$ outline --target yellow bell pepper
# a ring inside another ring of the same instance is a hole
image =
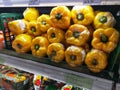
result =
[[[41,32],[39,24],[35,21],[30,21],[29,24],[28,34],[35,35],[33,36],[37,36],[41,35]]]
[[[35,37],[32,41],[31,46],[32,55],[38,57],[43,57],[47,55],[47,50],[49,43],[48,41],[45,37],[41,36],[37,36],[39,37]]]
[[[95,17],[94,22],[94,26],[96,29],[99,28],[106,28],[113,27],[115,25],[116,21],[114,17],[111,12],[98,12]]]
[[[82,47],[72,46],[74,45],[70,46],[65,50],[65,59],[68,64],[73,67],[79,66],[83,64],[86,54],[86,52]]]
[[[50,14],[50,18],[53,23],[54,27],[57,27],[63,29],[67,29],[70,25],[71,17],[70,10],[65,6],[56,6],[58,7],[54,7],[51,11]]]
[[[63,43],[65,39],[64,34],[65,36],[65,32],[63,30],[53,27],[52,27],[48,29],[47,32],[47,36],[50,43],[61,43],[59,42]]]
[[[101,72],[101,71],[105,69],[108,64],[108,60],[106,59],[108,59],[108,55],[104,52],[100,50],[94,49],[92,49],[92,50],[88,52],[85,59],[85,63],[90,71],[94,72],[95,73]]]
[[[30,51],[31,49],[30,50],[32,39],[33,38],[29,35],[25,34],[20,34],[16,36],[12,43],[12,48],[18,53],[25,53]]]
[[[50,19],[50,16],[46,14],[43,14],[37,18],[37,22],[38,22],[40,26],[40,30],[45,33],[46,31],[47,33],[47,31],[51,26],[52,28],[52,23]]]
[[[112,52],[116,47],[119,40],[119,32],[114,28],[109,28],[105,29],[99,28],[100,29],[96,29],[93,34],[93,38],[91,43],[94,48],[104,51],[108,53]]]
[[[50,57],[52,61],[56,62],[57,63],[58,63],[64,60],[65,54],[64,56],[64,51],[65,49],[63,45],[64,44],[58,43],[53,43],[49,45],[47,50],[47,54],[49,58]]]
[[[89,5],[85,6],[74,6],[71,11],[71,14],[73,22],[76,24],[89,25],[93,22],[94,18],[95,17],[93,8]]]
[[[74,24],[70,26],[68,30],[67,30],[65,34],[66,41],[69,45],[70,44],[78,46],[81,46],[85,44],[89,39],[90,35],[90,31],[87,29],[88,28],[82,25],[76,24]]]
[[[28,21],[37,20],[37,19],[39,16],[39,10],[33,7],[29,7],[25,9],[23,13],[24,19]]]
[[[27,21],[23,19],[18,19],[20,20],[16,20],[8,22],[8,27],[11,32],[15,35],[22,34],[22,33],[26,33],[28,29],[28,22]]]

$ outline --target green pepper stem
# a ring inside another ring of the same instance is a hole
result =
[[[106,23],[107,21],[107,17],[105,16],[103,16],[98,20],[102,23]]]
[[[37,51],[40,47],[40,45],[39,44],[35,44],[34,49]]]
[[[57,13],[55,17],[58,21],[59,20],[62,18],[62,14],[61,13]]]
[[[22,49],[22,45],[18,43],[17,46],[19,49]]]
[[[49,56],[49,58],[53,59],[51,58],[55,56],[56,56],[56,51],[53,50]]]
[[[36,32],[36,28],[35,27],[31,27],[31,30],[32,32]]]
[[[46,25],[46,21],[44,20],[40,23],[42,23],[42,25]]]
[[[73,31],[73,36],[76,38],[78,38],[80,34],[80,32],[76,31],[74,33]]]
[[[51,36],[53,38],[55,38],[55,33],[52,33]]]
[[[96,65],[94,66],[98,65],[98,62],[95,58],[92,62],[92,65]]]
[[[108,42],[108,38],[105,34],[101,33],[100,37],[101,35],[101,41],[104,43]]]
[[[56,55],[56,51],[53,50],[52,52],[52,56],[55,56]]]
[[[77,19],[79,20],[83,20],[84,19],[84,15],[82,13],[78,13],[80,14],[77,14]]]
[[[76,60],[76,55],[70,55],[70,59],[75,60]]]

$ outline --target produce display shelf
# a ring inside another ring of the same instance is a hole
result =
[[[108,68],[99,73],[93,73],[85,66],[84,65],[77,67],[74,68],[69,66],[66,62],[56,63],[51,61],[50,58],[46,57],[42,58],[37,58],[31,55],[31,53],[21,54],[16,53],[14,50],[10,50],[4,49],[0,51],[0,63],[7,65],[9,65],[22,70],[29,72],[46,76],[55,80],[58,80],[78,86],[85,88],[87,89],[85,90],[111,90],[112,87],[114,82],[114,70],[118,61],[118,56],[120,49],[120,42],[119,42],[116,49],[112,52],[110,53],[109,57]],[[120,25],[119,27],[120,19],[120,5],[102,5],[104,6],[95,5],[94,7],[93,5],[95,12],[96,10],[105,11],[110,11],[115,17],[117,23],[116,24],[115,28],[119,31],[120,31]],[[11,13],[15,12],[17,13],[21,13],[27,8],[25,7],[15,7],[17,8],[11,7],[0,7],[0,12],[5,13]],[[38,8],[41,12],[42,13],[40,14],[45,13],[49,14],[51,9],[54,7],[35,7]],[[73,6],[69,6],[70,10],[72,7]]]
[[[67,83],[68,83],[85,88],[87,89],[85,90],[111,90],[112,86],[114,82],[113,81],[107,72],[105,72],[105,71],[98,74],[91,73],[87,68],[80,67],[74,68],[69,67],[66,63],[61,63],[57,64],[53,62],[51,62],[49,58],[38,58],[31,56],[33,55],[27,54],[18,54],[15,52],[11,50],[1,50],[0,53],[0,63],[7,65],[9,65],[18,69],[33,73],[38,74],[40,74],[46,76],[55,80],[61,81]]]

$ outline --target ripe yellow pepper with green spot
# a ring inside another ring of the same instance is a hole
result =
[[[98,49],[104,51],[108,53],[112,52],[116,47],[119,40],[119,32],[114,28],[109,28],[105,29],[99,28],[100,29],[96,29],[93,34],[93,38],[91,43],[93,47],[93,48]]]
[[[25,53],[30,51],[31,49],[30,50],[32,39],[33,38],[29,35],[25,34],[20,34],[16,36],[12,43],[12,48],[18,53]]]
[[[47,40],[48,39],[42,36],[38,36],[36,37],[32,40],[31,47],[32,55],[38,57],[43,57],[47,55],[47,50],[49,43],[49,41]]]
[[[95,72],[93,73],[98,73],[105,69],[107,67],[108,63],[108,55],[104,52],[100,50],[96,49],[91,49],[87,54],[85,58],[85,63],[90,71]]]
[[[38,16],[39,18],[39,14],[40,14],[38,9],[33,7],[29,7],[25,9],[23,13],[24,19],[28,21],[37,20]]]
[[[41,32],[39,24],[35,21],[30,21],[29,24],[28,34],[32,35],[37,36],[41,35]]]
[[[93,22],[94,18],[95,17],[93,8],[89,5],[85,5],[87,6],[74,6],[71,11],[71,14],[73,22],[76,24],[89,25]]]
[[[52,27],[48,29],[47,32],[47,36],[50,43],[63,43],[65,39],[65,32],[62,30],[58,28]]]
[[[46,31],[47,33],[47,31],[51,26],[52,28],[52,23],[50,19],[50,16],[46,14],[43,14],[37,18],[37,22],[38,22],[40,26],[40,30],[45,33]]]
[[[64,60],[65,55],[64,54],[65,49],[63,44],[59,43],[53,43],[49,45],[47,50],[47,54],[51,59],[53,61],[57,63],[58,63]]]
[[[96,29],[99,28],[106,28],[113,27],[115,25],[116,21],[114,17],[111,12],[98,12],[95,17],[94,22],[94,26]]]
[[[68,30],[67,30],[65,34],[65,38],[67,43],[70,44],[77,46],[84,46],[88,41],[90,36],[90,32],[86,26],[78,24],[74,24],[70,26]]]
[[[51,11],[50,14],[50,18],[53,23],[54,26],[58,28],[65,29],[67,29],[70,25],[71,18],[70,9],[69,11],[68,7],[64,6],[56,6],[58,7],[54,7]]]

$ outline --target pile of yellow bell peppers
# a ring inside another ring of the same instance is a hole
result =
[[[12,46],[14,50],[19,53],[26,53],[30,51],[31,51],[33,56],[40,57],[44,57],[48,56],[53,61],[57,63],[61,62],[65,60],[71,67],[76,67],[84,64],[82,63],[85,63],[88,68],[93,72],[97,72],[96,73],[100,72],[105,69],[108,63],[108,56],[116,47],[118,43],[119,39],[119,32],[114,27],[116,23],[115,17],[113,16],[111,12],[107,11],[94,11],[93,7],[89,5],[85,5],[87,6],[73,6],[71,10],[66,6],[59,6],[53,7],[49,14],[41,14],[39,10],[37,8],[31,7],[26,8],[24,12],[23,11],[23,16],[24,18],[20,20],[15,20],[8,23],[9,28],[11,32],[12,32],[16,35],[15,39],[12,43]]]

